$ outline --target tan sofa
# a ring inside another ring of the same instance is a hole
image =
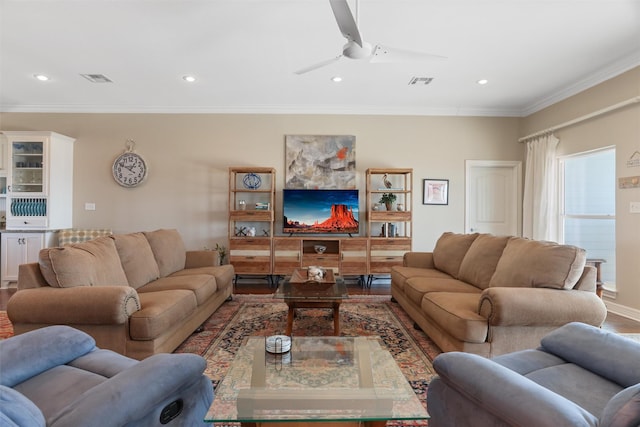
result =
[[[7,312],[16,334],[51,325],[64,324],[84,331],[93,337],[99,347],[109,349],[133,358],[141,359],[156,353],[173,351],[226,301],[232,296],[234,271],[231,265],[215,266],[216,251],[186,251],[182,238],[176,230],[155,230],[157,231],[114,235],[67,246],[44,249],[39,253],[39,263],[24,264],[19,267],[18,290],[8,301]]]
[[[584,250],[573,246],[530,240],[524,238],[483,234],[457,234],[446,232],[439,238],[433,252],[410,252],[404,255],[403,266],[394,267],[391,272],[391,294],[424,332],[444,351],[463,351],[489,357],[528,348],[537,348],[542,336],[567,323],[576,321],[600,327],[606,316],[606,306],[596,294],[596,272],[594,267],[585,266],[586,254]]]

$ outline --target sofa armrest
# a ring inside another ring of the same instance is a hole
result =
[[[18,290],[25,289],[42,287],[49,286],[41,272],[38,262],[22,264],[18,265],[18,275],[17,288]]]
[[[598,418],[569,400],[515,372],[488,359],[474,354],[459,352],[450,352],[439,355],[434,361],[433,366],[439,376],[438,380],[478,406],[510,425],[531,426],[598,426]],[[432,396],[432,383],[427,396],[429,409],[436,405],[437,397]],[[438,389],[443,387],[433,387],[433,394]]]
[[[185,268],[187,269],[191,268],[208,267],[216,265],[217,253],[216,251],[202,250],[198,250],[194,251],[186,251],[186,259]]]
[[[46,421],[43,414],[37,406],[25,396],[13,389],[0,384],[0,424],[4,427],[22,427],[26,426],[33,427],[46,427]]]
[[[15,323],[38,324],[83,324],[87,325],[116,324],[124,324],[132,314],[141,308],[139,297],[135,289],[127,286],[79,286],[81,287],[63,288],[45,287],[19,290],[10,298],[7,304],[7,313],[10,320]]]
[[[488,319],[489,325],[494,326],[515,326],[519,325],[536,326],[560,326],[570,322],[576,321],[596,326],[600,326],[606,318],[607,310],[601,299],[594,292],[538,288],[502,287],[486,288],[480,297],[479,314]]]
[[[407,267],[422,268],[435,268],[433,260],[433,252],[406,252],[403,257],[403,266]]]
[[[207,386],[203,388],[202,398],[208,400],[204,408],[208,407],[213,399],[213,388],[210,382],[203,374],[207,362],[202,357],[192,354],[157,354],[147,358],[87,391],[80,398],[56,415],[55,419],[49,420],[50,426],[65,426],[86,425],[87,420],[108,420],[110,425],[134,425],[138,419],[163,405],[182,397],[182,393],[194,384],[205,381]],[[185,402],[185,405],[193,405],[193,402]],[[151,378],[153,386],[149,387]]]

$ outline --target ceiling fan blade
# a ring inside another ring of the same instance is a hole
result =
[[[373,52],[370,62],[375,63],[410,62],[430,61],[448,59],[444,56],[408,50],[395,48],[382,45],[376,45]]]
[[[332,63],[337,61],[343,57],[343,55],[338,55],[338,56],[312,65],[301,69],[296,71],[295,70],[295,74],[301,75],[328,65]]]
[[[342,35],[350,41],[352,41],[362,47],[363,43],[360,33],[352,13],[346,0],[330,0],[330,4]]]

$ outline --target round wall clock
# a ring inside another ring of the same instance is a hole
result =
[[[113,164],[112,171],[114,180],[120,185],[124,187],[135,187],[141,184],[147,176],[148,170],[145,160],[138,154],[133,151],[134,143],[132,140],[127,140],[127,150],[116,158]]]

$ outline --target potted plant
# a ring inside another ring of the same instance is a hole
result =
[[[217,251],[219,260],[219,265],[223,265],[224,263],[225,258],[227,254],[226,247],[217,243],[216,244],[215,250]]]
[[[396,201],[397,197],[395,194],[391,193],[383,193],[379,201],[379,203],[384,203],[387,211],[391,211],[393,203]]]

